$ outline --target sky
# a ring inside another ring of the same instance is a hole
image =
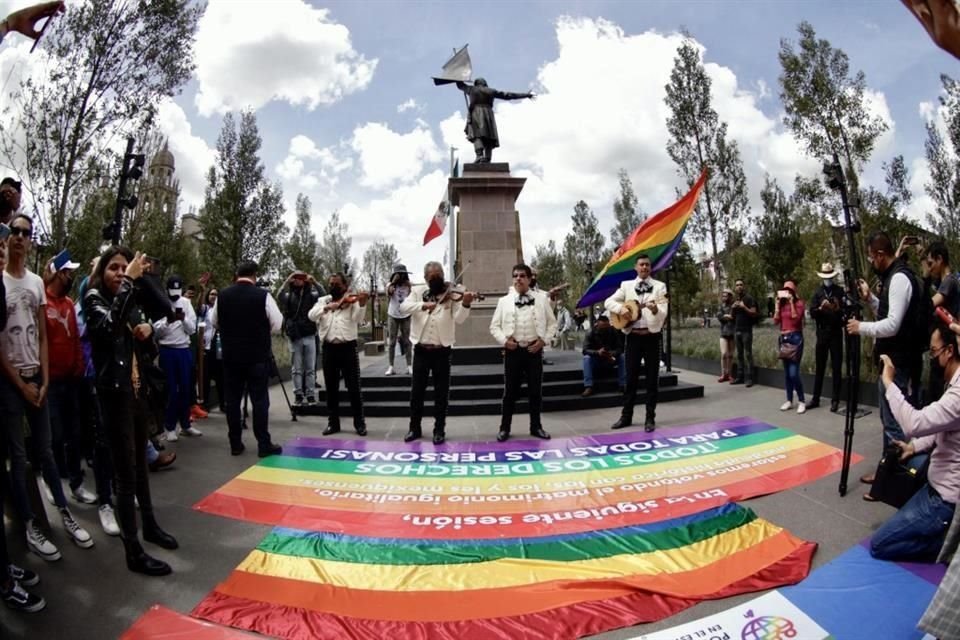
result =
[[[175,156],[182,192],[181,213],[202,204],[204,184],[225,112],[254,109],[263,141],[261,153],[267,177],[282,184],[291,228],[296,195],[303,192],[312,200],[312,228],[319,235],[334,210],[348,224],[358,262],[367,246],[378,240],[393,243],[411,271],[418,272],[427,260],[442,260],[448,243],[440,239],[422,247],[422,238],[445,188],[452,146],[463,162],[473,159],[472,147],[463,134],[465,111],[462,95],[452,86],[435,87],[431,80],[456,48],[469,43],[475,77],[483,77],[498,90],[537,93],[534,101],[497,102],[501,146],[493,156],[528,181],[517,202],[526,259],[550,239],[562,246],[574,204],[582,198],[591,206],[606,237],[613,223],[612,203],[618,192],[617,170],[627,170],[644,211],[652,214],[670,205],[683,182],[666,152],[664,89],[684,30],[699,43],[713,86],[713,105],[740,147],[754,212],[760,212],[759,191],[768,172],[789,192],[796,174],[819,175],[821,159],[807,157],[782,123],[777,52],[782,38],[796,40],[799,21],[810,21],[818,34],[849,54],[851,69],[866,73],[870,109],[889,123],[864,174],[865,183],[882,186],[882,163],[902,153],[910,170],[914,200],[907,214],[921,222],[932,207],[922,188],[928,176],[923,150],[925,121],[936,117],[941,73],[958,74],[958,61],[935,47],[914,17],[896,0],[696,0],[600,2],[571,1],[309,2],[301,0],[211,0],[200,23],[196,45],[196,73],[180,95],[161,106],[159,123]],[[0,73],[6,76],[11,47],[29,47],[22,39],[8,38],[0,52]],[[28,3],[0,2],[0,13]]]

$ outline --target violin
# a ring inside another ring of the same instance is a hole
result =
[[[339,301],[333,301],[331,302],[338,305],[336,310],[339,310],[359,301],[365,303],[369,296],[367,292],[352,293],[348,291]]]
[[[453,302],[457,302],[461,301],[466,293],[470,293],[474,300],[483,300],[486,298],[483,294],[475,292],[470,292],[462,285],[454,285],[446,282],[447,286],[445,290],[435,301],[438,307],[449,301]]]

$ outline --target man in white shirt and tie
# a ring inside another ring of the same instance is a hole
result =
[[[308,318],[318,324],[318,336],[323,343],[322,358],[322,367],[326,389],[326,402],[328,413],[328,424],[322,435],[330,435],[340,432],[339,399],[340,378],[342,374],[350,399],[356,435],[363,436],[367,433],[363,411],[357,344],[357,327],[363,316],[368,294],[362,293],[347,295],[347,281],[344,274],[337,273],[330,276],[328,282],[329,295],[321,297],[308,313]]]
[[[651,262],[647,254],[639,254],[634,262],[637,278],[622,282],[618,290],[605,301],[604,306],[609,312],[619,314],[625,311],[625,302],[635,300],[640,309],[638,319],[624,328],[626,371],[627,376],[625,397],[620,419],[612,425],[613,430],[631,426],[642,360],[646,386],[646,408],[645,431],[652,432],[655,428],[655,415],[658,391],[661,331],[666,319],[668,306],[666,285],[662,282],[651,278]]]
[[[542,399],[543,347],[551,341],[556,329],[556,321],[545,296],[537,296],[530,290],[531,268],[523,263],[514,266],[512,272],[513,288],[499,300],[490,325],[490,333],[498,343],[504,347],[504,371],[505,383],[501,422],[497,440],[502,443],[509,438],[515,404],[525,376],[527,381],[530,419],[530,434],[538,438],[550,440],[550,436],[542,427],[540,418]]]
[[[474,295],[470,292],[449,294],[451,283],[445,282],[441,263],[430,261],[424,267],[425,285],[414,286],[410,294],[401,305],[400,312],[412,315],[410,341],[414,346],[411,398],[410,427],[403,441],[410,442],[422,437],[421,426],[425,392],[429,376],[432,372],[435,391],[433,444],[442,444],[445,440],[445,426],[450,380],[452,346],[455,342],[455,324],[461,324],[467,319]]]

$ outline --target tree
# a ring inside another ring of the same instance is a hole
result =
[[[62,247],[66,238],[67,219],[79,213],[91,192],[97,187],[97,168],[112,162],[111,142],[143,126],[149,126],[160,100],[174,96],[192,76],[194,68],[194,35],[204,6],[187,0],[88,0],[72,4],[42,41],[47,63],[37,78],[26,78],[10,94],[9,122],[0,129],[0,150],[9,165],[25,180],[37,213],[48,213],[53,244]]]
[[[670,301],[674,308],[674,317],[680,319],[691,315],[697,311],[696,306],[701,283],[699,268],[688,243],[682,242],[670,265]],[[661,273],[656,277],[663,279],[665,275]]]
[[[946,239],[955,242],[960,241],[960,156],[960,83],[945,74],[941,74],[943,93],[939,98],[945,126],[945,137],[940,131],[935,120],[928,121],[926,125],[927,139],[925,143],[925,154],[930,168],[931,180],[925,184],[925,191],[934,200],[935,210],[928,213],[928,220],[935,230]]]
[[[835,152],[846,161],[847,177],[851,184],[851,192],[856,192],[857,186],[856,174],[869,159],[877,138],[889,127],[882,119],[868,112],[865,99],[866,83],[864,72],[860,71],[851,77],[848,56],[840,49],[836,49],[825,39],[818,39],[811,24],[805,21],[798,26],[800,37],[796,50],[790,41],[781,39],[779,57],[782,71],[779,80],[781,91],[780,96],[785,108],[784,122],[810,156],[828,160]]]
[[[764,211],[757,219],[755,241],[758,253],[763,263],[765,277],[777,286],[785,280],[795,278],[795,273],[805,253],[797,218],[790,201],[776,181],[767,173],[761,195]]]
[[[548,289],[564,282],[564,263],[563,258],[557,248],[554,239],[543,245],[537,245],[535,249],[535,254],[531,262],[531,266],[537,269],[538,275],[538,284],[543,288]]]
[[[638,200],[633,188],[632,183],[625,169],[620,168],[618,175],[620,193],[618,198],[614,200],[613,206],[615,223],[610,232],[611,250],[615,251],[637,226],[641,224],[647,217],[645,213],[637,210]]]
[[[281,244],[286,234],[283,213],[282,192],[280,186],[266,181],[264,167],[259,157],[261,140],[253,112],[241,112],[239,131],[232,114],[226,114],[217,143],[218,160],[209,170],[204,204],[199,217],[204,240],[200,252],[203,266],[212,272],[218,282],[229,282],[236,267],[242,261],[252,260],[258,263],[262,274],[275,273],[281,265]]]
[[[327,274],[322,271],[317,239],[311,228],[312,216],[310,199],[300,192],[296,199],[295,209],[296,213],[296,223],[284,247],[285,265],[280,272],[287,273],[297,270],[303,271],[322,281]]]
[[[333,211],[323,231],[318,247],[321,269],[323,273],[330,274],[341,272],[351,276],[355,275],[356,267],[355,262],[350,255],[352,243],[347,224],[340,221],[339,211]]]
[[[398,262],[398,251],[394,245],[383,240],[377,240],[366,249],[363,258],[362,279],[364,288],[372,281],[376,289],[385,289],[393,270],[393,266]]]
[[[667,145],[668,153],[677,166],[677,173],[684,178],[688,186],[693,186],[705,166],[709,171],[704,191],[704,200],[698,203],[691,222],[691,231],[696,239],[709,240],[714,261],[718,265],[719,247],[748,211],[745,177],[736,141],[727,140],[727,125],[719,121],[718,115],[711,105],[711,81],[705,70],[698,50],[692,40],[688,39],[678,48],[666,93],[665,102],[671,113],[666,123],[670,139]]]
[[[766,314],[766,303],[768,295],[768,288],[765,276],[763,274],[763,262],[756,248],[748,244],[727,252],[724,258],[724,267],[731,284],[738,280],[743,280],[748,294],[756,300],[761,314]]]
[[[604,238],[599,229],[598,220],[586,202],[581,200],[576,203],[572,217],[572,231],[564,239],[564,263],[565,279],[570,285],[570,298],[579,300],[588,285],[587,276],[588,269],[595,274],[603,265],[601,261],[603,257]]]

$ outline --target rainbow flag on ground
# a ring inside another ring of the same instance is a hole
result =
[[[664,617],[701,601],[794,583],[806,576],[815,547],[731,501],[785,489],[838,470],[842,456],[836,448],[747,417],[673,428],[659,433],[611,433],[585,437],[434,445],[302,437],[284,445],[284,455],[265,459],[195,506],[200,510],[278,526],[192,613],[217,623],[284,638],[410,638],[452,640],[489,637],[531,640],[578,637]]]
[[[627,237],[595,278],[577,304],[577,308],[586,307],[602,301],[614,293],[622,282],[636,277],[634,267],[637,254],[645,253],[650,257],[653,274],[667,267],[681,244],[684,232],[696,205],[707,178],[706,167],[689,192],[681,199],[666,209],[646,220]]]

